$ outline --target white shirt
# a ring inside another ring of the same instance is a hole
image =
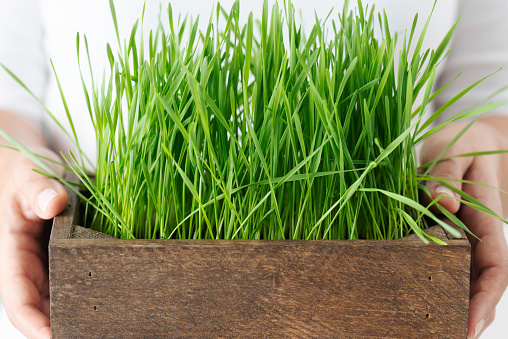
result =
[[[95,142],[88,112],[85,105],[76,56],[76,32],[85,33],[88,39],[95,77],[100,79],[107,66],[106,42],[110,43],[115,52],[117,45],[108,0],[75,1],[53,0],[0,0],[0,61],[12,70],[47,106],[62,123],[66,118],[57,85],[48,60],[52,59],[74,120],[81,145],[90,156],[94,157]],[[508,83],[508,0],[442,0],[437,2],[423,48],[435,48],[456,20],[459,13],[463,16],[452,41],[452,51],[440,69],[438,84],[443,85],[462,73],[458,80],[436,100],[437,105],[444,103],[470,84],[504,66],[504,68],[475,89],[449,111],[458,112],[488,97]],[[28,117],[37,123],[42,124],[51,136],[54,148],[58,151],[69,147],[69,143],[37,102],[4,72],[0,69],[0,109],[8,109]],[[434,4],[433,0],[412,1],[402,0],[364,0],[364,5],[376,3],[376,10],[386,9],[391,29],[403,36],[404,30],[410,30],[415,12],[419,13],[418,30],[422,28]],[[330,0],[317,2],[293,0],[296,12],[301,14],[301,22],[307,33],[314,22],[314,10],[323,19],[334,5],[332,18],[337,19],[337,15],[342,9],[342,1]],[[128,38],[133,24],[141,16],[144,0],[123,0],[115,2],[121,38]],[[204,29],[214,4],[209,0],[187,1],[172,1],[174,17],[188,13],[194,16],[200,15],[200,28]],[[160,12],[162,22],[167,23],[166,5],[156,0],[147,0],[144,21],[145,33],[157,25]],[[262,1],[241,1],[240,18],[245,22],[251,10],[256,18],[261,18]],[[221,1],[223,7],[230,8],[234,0]],[[508,98],[506,91],[490,101]],[[83,70],[86,78],[88,64],[83,62]],[[82,52],[82,60],[86,60]]]

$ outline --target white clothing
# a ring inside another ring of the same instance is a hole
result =
[[[59,77],[76,126],[81,145],[93,159],[95,144],[82,90],[77,63],[75,39],[77,31],[87,34],[95,77],[100,79],[108,64],[105,43],[110,42],[115,52],[117,44],[108,2],[104,0],[79,1],[49,0],[0,0],[0,61],[15,72],[63,123],[67,120],[55,79],[48,60],[52,59]],[[454,107],[455,112],[468,107],[508,84],[508,20],[504,19],[508,11],[508,2],[504,0],[449,0],[438,1],[423,48],[435,48],[455,21],[458,13],[463,13],[463,17],[454,36],[451,53],[440,70],[439,83],[445,84],[460,72],[464,74],[437,99],[438,105],[448,100],[461,90],[478,79],[504,66],[506,67],[476,88]],[[67,150],[69,143],[37,102],[0,69],[0,108],[17,112],[28,117],[37,123],[44,123],[57,151]],[[422,28],[432,8],[434,1],[380,0],[363,2],[370,5],[375,2],[377,10],[386,9],[392,31],[397,31],[402,37],[405,30],[411,28],[414,13],[419,13],[418,31]],[[304,28],[307,32],[314,22],[314,9],[321,18],[326,16],[334,5],[336,14],[342,9],[342,1],[327,0],[317,3],[301,0],[294,0],[293,4],[301,17]],[[115,1],[121,38],[128,38],[133,22],[140,16],[144,2],[139,0]],[[201,28],[205,27],[212,9],[212,2],[205,0],[190,1],[172,1],[174,15],[190,13],[194,16],[200,15]],[[166,4],[162,5],[156,0],[147,0],[144,21],[145,33],[158,23],[159,13],[162,13],[162,23],[166,22]],[[255,17],[261,17],[262,1],[241,1],[241,19],[245,22],[249,12],[253,11]],[[85,55],[81,53],[85,79],[88,73]],[[234,0],[221,1],[224,7],[229,8]],[[507,97],[508,93],[503,93],[498,99]]]

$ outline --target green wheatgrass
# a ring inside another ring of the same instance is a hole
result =
[[[401,38],[390,32],[386,16],[359,3],[356,11],[349,11],[347,1],[341,14],[317,19],[307,36],[295,21],[295,11],[290,1],[284,2],[284,9],[276,3],[270,10],[265,0],[260,21],[254,20],[252,12],[246,25],[240,24],[238,1],[228,13],[218,3],[205,31],[198,31],[198,22],[187,17],[180,23],[173,21],[172,5],[168,4],[169,32],[161,26],[144,41],[141,26],[137,21],[128,40],[117,39],[121,48],[116,54],[107,46],[111,76],[101,83],[82,84],[96,135],[97,161],[94,180],[86,173],[83,153],[68,160],[69,168],[75,172],[89,192],[89,198],[82,196],[88,212],[87,224],[94,229],[121,238],[246,239],[397,239],[414,231],[424,241],[437,240],[423,233],[429,221],[457,233],[418,202],[422,180],[429,180],[428,171],[418,175],[414,146],[446,124],[461,117],[477,115],[500,105],[489,105],[453,118],[427,132],[423,132],[442,112],[476,85],[464,90],[427,120],[421,120],[429,104],[440,91],[432,92],[437,66],[445,56],[455,25],[435,50],[421,50],[429,18],[420,36],[415,36],[416,16],[412,27]],[[463,196],[467,201],[490,214],[495,214],[472,197]],[[374,25],[379,25],[383,37],[380,41],[374,37]],[[78,53],[87,39],[77,36]],[[423,98],[421,106],[415,108],[415,100],[420,93]],[[115,26],[118,31],[114,5],[110,2]],[[447,213],[459,226],[466,229],[462,222]],[[324,31],[327,19],[333,29]]]

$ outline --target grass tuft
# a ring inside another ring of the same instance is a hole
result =
[[[118,32],[114,4],[109,1],[121,49],[114,54],[108,44],[110,76],[101,83],[83,84],[85,98],[96,133],[97,161],[94,181],[86,173],[82,153],[66,160],[90,192],[90,198],[83,198],[93,212],[87,222],[94,229],[121,238],[256,239],[396,239],[414,231],[423,241],[440,241],[424,233],[427,218],[456,233],[419,202],[420,182],[429,176],[416,173],[415,145],[443,126],[439,125],[429,132],[425,130],[439,115],[478,83],[467,88],[425,121],[423,116],[434,97],[432,93],[437,67],[444,57],[455,25],[435,50],[421,50],[429,19],[419,37],[414,36],[417,14],[410,32],[396,49],[398,37],[390,32],[386,14],[380,14],[358,1],[358,11],[349,11],[346,5],[336,19],[331,16],[333,32],[325,31],[324,22],[318,18],[307,36],[296,22],[294,8],[288,0],[282,10],[276,2],[270,11],[265,0],[261,21],[255,21],[251,13],[245,26],[239,23],[239,1],[228,12],[218,4],[205,31],[198,31],[198,20],[174,21],[172,9],[168,4],[169,32],[160,25],[145,42],[137,21],[129,38],[122,42]],[[490,213],[486,206],[461,193],[466,202]],[[476,116],[497,105],[489,105],[460,116]],[[381,28],[383,38],[379,40],[374,35],[375,24]],[[424,98],[422,104],[415,108],[418,95]],[[77,35],[77,49],[83,38]]]

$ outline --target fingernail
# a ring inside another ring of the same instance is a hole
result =
[[[38,196],[38,203],[39,207],[42,212],[45,212],[47,207],[49,204],[58,194],[54,189],[48,188],[40,193]]]
[[[484,325],[485,321],[485,320],[481,319],[483,320],[480,320],[477,324],[475,328],[475,333],[474,338],[476,338],[481,331]]]
[[[436,193],[441,194],[447,195],[454,198],[456,197],[453,191],[450,189],[444,186],[438,186],[435,190]]]

